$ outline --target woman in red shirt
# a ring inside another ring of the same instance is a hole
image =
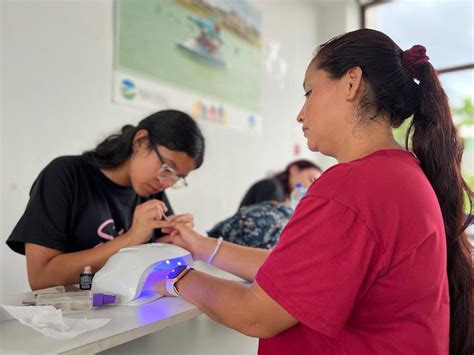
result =
[[[259,353],[264,354],[401,354],[471,354],[474,350],[472,332],[472,248],[463,232],[467,224],[463,215],[463,194],[473,194],[461,177],[460,165],[463,148],[453,123],[447,99],[423,46],[417,45],[403,52],[388,36],[375,30],[361,29],[337,37],[322,45],[306,70],[304,85],[306,101],[297,118],[307,139],[309,149],[336,158],[338,162],[311,185],[272,251],[248,248],[204,237],[181,224],[171,224],[175,229],[166,239],[172,243],[189,249],[195,259],[206,261],[253,282],[251,286],[222,280],[194,270],[170,275],[174,280],[158,282],[157,286],[160,293],[178,295],[191,302],[212,318],[243,333],[260,338]],[[411,152],[401,147],[394,139],[392,131],[410,117]]]

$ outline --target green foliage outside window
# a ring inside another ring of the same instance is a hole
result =
[[[474,106],[473,97],[463,99],[463,106],[455,108],[453,108],[453,112],[459,120],[457,124],[458,128],[462,131],[469,132],[474,130]],[[465,150],[464,157],[471,160],[474,155],[474,135],[470,134],[466,134],[463,136],[464,140],[464,148]],[[468,170],[463,172],[463,176],[466,181],[469,185],[472,191],[474,188],[474,162],[471,161],[469,166]],[[467,202],[465,204],[466,208],[465,211],[469,212],[468,207],[470,206],[466,206]]]
[[[460,127],[464,125],[474,125],[474,104],[473,99],[474,98],[470,97],[464,99],[462,107],[454,108],[453,107],[453,112],[459,119],[460,120],[457,126]]]
[[[413,117],[409,117],[411,118],[406,119],[401,126],[393,130],[393,133],[396,140],[402,147],[406,148],[405,144],[406,136],[407,131],[411,123]],[[409,149],[411,149],[411,143],[409,139]]]
[[[463,99],[463,106],[451,108],[457,120],[456,125],[458,129],[462,132],[468,127],[474,129],[474,100],[471,97]],[[409,118],[398,128],[393,131],[395,139],[401,146],[405,147],[405,139],[407,131],[412,119]],[[474,156],[474,136],[463,135],[465,155]],[[474,177],[473,162],[468,170],[463,170],[463,176],[464,178],[471,188],[471,190],[474,190]],[[469,212],[469,205],[466,198],[466,212]],[[409,142],[409,148],[411,145],[409,140]]]

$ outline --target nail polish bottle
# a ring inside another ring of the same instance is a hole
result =
[[[80,274],[80,289],[83,290],[90,290],[92,286],[92,280],[94,275],[91,270],[91,267],[89,266],[85,266],[83,273]]]

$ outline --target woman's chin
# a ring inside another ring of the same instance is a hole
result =
[[[307,142],[307,146],[310,151],[315,152],[319,152],[319,150],[318,146],[315,142],[311,142],[309,139]]]
[[[142,187],[138,189],[134,189],[137,195],[141,197],[148,197],[152,195],[153,193],[151,189],[149,188]]]

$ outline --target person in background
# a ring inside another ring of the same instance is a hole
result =
[[[236,213],[230,217],[216,224],[212,229],[207,232],[208,236],[216,238],[222,237],[226,241],[249,247],[271,249],[276,244],[283,229],[293,213],[293,209],[289,202],[291,192],[299,182],[306,188],[321,175],[322,171],[317,165],[307,160],[299,160],[288,164],[285,170],[269,178],[257,182],[248,190]]]
[[[241,202],[239,207],[247,206],[266,201],[288,202],[290,194],[298,181],[306,188],[316,179],[321,175],[322,171],[320,167],[308,160],[298,160],[291,163],[281,172],[274,175],[273,177],[261,180],[252,185],[246,193]]]
[[[258,248],[272,249],[278,241],[281,232],[293,213],[293,209],[284,202],[269,200],[245,206],[239,208],[236,213],[213,226],[207,233],[208,237],[219,238],[223,238],[223,240],[240,245]]]
[[[85,266],[91,266],[93,272],[98,271],[112,255],[120,249],[153,241],[162,234],[157,228],[161,228],[162,219],[167,215],[170,221],[180,221],[193,226],[193,217],[189,214],[173,216],[173,212],[165,192],[166,188],[186,186],[185,178],[191,171],[200,167],[203,161],[205,145],[203,135],[194,120],[185,113],[174,110],[165,110],[153,114],[139,122],[138,126],[125,125],[120,133],[109,136],[94,149],[79,156],[63,156],[53,160],[39,175],[31,188],[29,201],[25,211],[6,242],[11,249],[26,256],[27,269],[30,286],[34,290],[53,286],[77,283]]]
[[[188,249],[196,260],[203,260],[252,282],[248,285],[216,278],[188,267],[180,267],[162,280],[157,280],[156,287],[160,293],[180,296],[194,304],[213,319],[245,334],[260,338],[258,354],[440,354],[465,355],[474,353],[473,320],[473,281],[472,248],[464,232],[472,217],[466,221],[463,214],[465,196],[470,200],[473,194],[461,176],[462,142],[453,123],[447,97],[423,46],[417,45],[404,51],[386,35],[376,30],[360,29],[334,38],[321,46],[307,68],[304,81],[305,102],[297,118],[302,127],[309,149],[335,158],[339,163],[325,171],[308,189],[272,251],[245,247],[202,236],[182,223],[169,223],[176,229],[162,239]],[[412,138],[404,149],[394,139],[391,128],[398,127],[409,117],[413,117],[407,137]]]

